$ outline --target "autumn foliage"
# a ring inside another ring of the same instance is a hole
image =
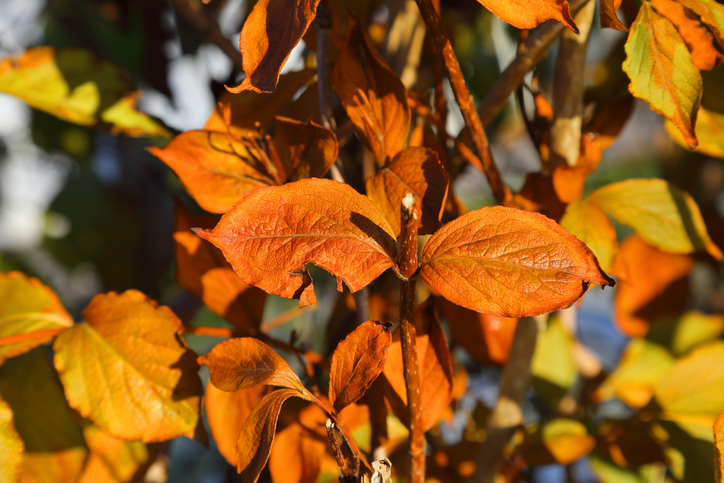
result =
[[[147,138],[146,153],[157,168],[170,170],[164,186],[176,195],[174,230],[163,235],[175,248],[175,289],[192,309],[174,299],[162,305],[135,288],[97,293],[81,310],[67,309],[48,280],[15,270],[0,272],[0,482],[149,482],[168,469],[169,441],[185,435],[218,452],[243,482],[305,483],[324,482],[509,482],[536,481],[538,466],[557,465],[572,483],[579,464],[601,482],[724,482],[724,303],[693,303],[707,276],[720,279],[722,219],[715,206],[701,206],[682,184],[658,177],[595,178],[606,149],[613,145],[639,98],[664,117],[672,141],[703,156],[724,158],[724,114],[719,91],[701,75],[724,61],[724,5],[713,0],[599,1],[600,27],[627,32],[607,56],[603,74],[587,72],[586,51],[594,17],[594,0],[478,0],[494,16],[520,30],[516,58],[477,107],[449,35],[461,18],[444,2],[350,2],[331,0],[260,0],[248,10],[240,35],[240,59],[218,30],[215,1],[174,0],[175,7],[201,36],[225,49],[239,72],[229,80],[204,128],[179,132],[135,108],[140,94],[127,72],[83,49],[39,47],[0,61],[0,90],[64,121],[125,137]],[[520,111],[507,113],[531,142],[537,168],[515,186],[500,172],[506,162],[485,134],[506,128],[507,119],[488,126],[516,90]],[[585,337],[584,296],[601,287],[615,294],[604,300],[623,342],[614,363],[605,364]],[[458,182],[474,169],[483,174],[486,203],[465,204]],[[535,69],[556,37],[562,37],[552,81]],[[298,330],[277,330],[313,311],[320,322],[306,339]],[[303,38],[305,68],[282,74],[283,67]],[[457,135],[447,129],[453,101],[465,126]],[[386,3],[387,27],[371,12]],[[478,390],[492,376],[492,392]],[[406,35],[407,52],[394,50]],[[299,300],[293,309],[281,299]]]

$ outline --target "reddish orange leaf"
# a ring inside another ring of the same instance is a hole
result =
[[[16,356],[25,352],[50,340],[57,334],[56,329],[61,331],[73,325],[73,320],[64,308],[55,293],[49,288],[36,279],[25,275],[20,272],[9,272],[0,275],[0,332],[0,339],[8,338],[14,336],[39,332],[46,335],[12,343],[8,343],[0,346],[0,365],[7,358]]]
[[[307,394],[303,384],[286,362],[267,345],[254,338],[238,338],[225,341],[215,346],[209,354],[199,357],[199,363],[206,364],[209,368],[212,383],[220,389],[231,392],[249,388],[259,385],[270,385],[286,387]]]
[[[618,325],[624,332],[632,337],[643,337],[648,331],[651,323],[662,317],[674,317],[684,310],[688,294],[688,275],[693,266],[693,258],[688,255],[667,253],[652,246],[635,234],[622,243],[612,271],[620,281],[615,297],[616,313]]]
[[[336,60],[332,75],[334,87],[358,134],[375,155],[379,166],[383,166],[387,157],[392,157],[404,147],[410,126],[410,111],[407,101],[407,89],[384,61],[358,21],[354,16],[349,15],[349,25],[344,47]]]
[[[289,398],[294,396],[301,397],[301,393],[295,389],[283,388],[274,391],[264,397],[247,418],[240,432],[236,450],[237,470],[240,474],[241,481],[252,483],[256,482],[269,457],[271,446],[274,440],[277,422],[282,404]]]
[[[694,65],[701,70],[710,70],[724,61],[724,55],[717,48],[712,34],[696,14],[675,0],[652,0],[652,5],[656,8],[657,12],[671,21],[679,32],[691,54]]]
[[[309,120],[303,122],[276,116],[275,121],[277,131],[274,138],[277,152],[279,156],[286,175],[286,180],[293,181],[305,178],[316,177],[323,177],[337,158],[338,150],[337,139],[333,132]]]
[[[397,250],[393,232],[384,218],[371,201],[347,185],[330,180],[311,178],[277,187],[260,188],[248,194],[224,215],[215,229],[196,231],[200,236],[210,241],[222,250],[226,258],[245,282],[267,292],[289,298],[300,298],[300,307],[317,302],[311,279],[304,264],[313,263],[337,277],[339,291],[343,282],[354,292],[365,286],[394,264]]]
[[[204,210],[214,213],[224,213],[247,192],[260,186],[274,184],[265,167],[258,159],[262,158],[238,139],[227,133],[207,131],[188,131],[176,137],[163,149],[153,148],[149,150],[164,162],[177,174],[188,191]]]
[[[237,93],[247,90],[263,93],[272,93],[275,89],[283,66],[294,47],[298,44],[316,15],[316,10],[319,0],[286,0],[280,1],[260,0],[246,19],[240,37],[240,45],[243,61],[243,68],[246,75],[241,85],[234,88],[228,88],[230,92]]]
[[[540,214],[497,206],[471,211],[444,226],[429,239],[423,250],[421,275],[428,285],[452,302],[477,311],[512,317],[519,317],[544,313],[569,306],[584,294],[591,283],[613,286],[614,282],[601,269],[593,253],[581,242],[558,224]]]
[[[446,339],[437,316],[432,297],[427,300],[415,310],[415,322],[417,333],[416,341],[420,382],[421,382],[422,418],[424,431],[432,428],[447,407],[452,398],[453,382],[453,371]],[[384,375],[404,407],[407,405],[407,396],[403,372],[403,365],[401,345],[398,330],[395,334],[395,340],[390,348],[388,361],[384,368]],[[403,422],[407,422],[407,410],[396,413]]]
[[[536,27],[541,23],[549,19],[554,19],[559,21],[578,34],[578,30],[570,13],[569,4],[568,0],[477,0],[484,6],[502,20],[520,29],[531,29]]]
[[[266,394],[270,392],[271,386],[260,385],[232,392],[221,390],[212,383],[207,385],[205,401],[206,414],[212,435],[220,452],[231,465],[236,466],[236,444],[244,423],[253,410]]]
[[[190,230],[194,227],[211,228],[216,224],[217,218],[193,216],[179,206],[176,212],[176,226],[174,237],[176,247],[177,279],[182,287],[197,297],[213,312],[240,328],[248,330],[258,330],[262,318],[266,296],[264,292],[243,282],[216,248],[196,235]]]
[[[325,424],[327,417],[326,413],[316,404],[310,404],[299,413],[299,421],[294,421],[277,434],[270,454],[268,466],[273,482],[296,483],[317,483],[322,469],[322,465],[328,445]]]
[[[113,436],[122,439],[148,442],[161,441],[184,435],[194,438],[199,421],[200,401],[203,389],[197,374],[198,368],[194,355],[177,336],[182,324],[168,307],[159,306],[140,292],[130,290],[120,294],[112,292],[95,296],[83,312],[85,322],[78,324],[59,335],[54,344],[55,355],[54,362],[71,406]]]
[[[625,32],[629,29],[623,25],[618,18],[616,13],[621,5],[622,0],[601,0],[600,5],[601,27],[613,28]]]
[[[383,369],[387,360],[387,352],[392,340],[391,335],[386,324],[374,321],[368,321],[361,325],[339,343],[333,355],[331,365],[329,391],[329,398],[336,412],[340,411],[350,404],[361,398]]]
[[[434,150],[420,147],[409,147],[396,154],[390,163],[373,176],[367,179],[366,186],[368,196],[385,216],[397,237],[400,233],[401,202],[406,193],[413,193],[421,203],[422,208],[421,225],[419,229],[419,235],[430,234],[440,228],[440,221],[446,201],[449,187],[449,176]]]
[[[454,304],[441,297],[435,300],[442,314],[447,320],[455,343],[463,347],[474,359],[483,364],[501,364],[507,361],[517,322],[516,318],[501,317],[494,315],[480,313]]]
[[[270,94],[261,94],[251,91],[245,91],[238,94],[233,94],[229,92],[223,92],[219,99],[218,105],[207,121],[204,130],[224,132],[231,131],[232,134],[239,135],[247,131],[256,129],[256,123],[259,123],[261,129],[266,130],[274,117],[284,112],[295,94],[311,80],[317,72],[313,69],[305,69],[300,71],[287,73],[281,76],[274,92]],[[228,107],[230,116],[229,115],[230,127],[224,119],[224,111]]]

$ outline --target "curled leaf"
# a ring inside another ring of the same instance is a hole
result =
[[[722,253],[710,238],[700,211],[696,203],[689,194],[663,180],[657,179],[634,179],[606,185],[590,194],[587,200],[598,205],[619,222],[635,229],[642,238],[655,247],[668,252],[681,254],[690,253],[699,250],[705,250],[718,260],[722,260]]]
[[[469,212],[444,226],[429,239],[423,250],[421,275],[430,287],[452,302],[477,311],[512,317],[519,317],[544,313],[569,306],[584,294],[590,283],[613,286],[614,282],[601,269],[593,253],[579,240],[555,222],[540,214],[502,207],[489,207]]]
[[[272,392],[264,397],[251,413],[242,427],[239,437],[236,450],[237,470],[240,474],[241,481],[252,483],[256,482],[269,457],[271,446],[274,440],[277,422],[282,404],[289,398],[294,396],[301,397],[301,393],[294,389],[283,388]]]
[[[385,159],[393,156],[402,149],[406,141],[410,125],[410,111],[407,101],[407,90],[399,79],[384,61],[358,21],[354,16],[349,15],[348,31],[344,46],[337,59],[332,73],[334,87],[358,134],[375,155],[379,166],[384,165]]]
[[[240,86],[228,90],[237,93],[247,90],[252,90],[259,93],[272,93],[275,89],[283,66],[294,48],[300,41],[316,15],[316,10],[319,0],[284,0],[280,1],[260,0],[245,21],[240,38],[240,45],[243,61],[243,68],[246,76]]]
[[[373,321],[368,321],[358,327],[343,340],[338,345],[332,357],[330,374],[329,397],[330,401],[337,412],[361,398],[383,369],[387,360],[387,352],[393,338],[385,324]]]
[[[446,203],[449,186],[449,176],[434,150],[420,147],[409,147],[397,153],[390,163],[373,176],[367,179],[366,186],[368,195],[385,216],[397,237],[400,233],[400,208],[403,197],[408,193],[412,193],[421,203],[422,213],[419,234],[431,234],[440,227],[440,220]]]
[[[694,130],[702,94],[702,79],[680,34],[668,19],[656,13],[648,2],[643,2],[638,15],[632,25],[625,47],[627,57],[622,66],[630,79],[629,91],[636,97],[647,101],[653,110],[663,115],[677,126],[691,148],[697,147],[698,141]]]
[[[231,392],[249,388],[259,385],[272,385],[290,388],[305,393],[306,389],[294,372],[285,361],[268,346],[259,340],[252,338],[238,338],[225,341],[215,346],[209,354],[199,357],[199,362],[208,365],[211,378],[211,382],[220,389]]]
[[[564,0],[479,0],[478,1],[502,20],[520,29],[531,29],[536,27],[541,23],[549,19],[554,19],[559,21],[565,25],[578,35],[578,30],[570,13],[569,2]]]
[[[85,321],[67,330],[56,338],[54,363],[63,384],[70,405],[113,436],[122,439],[149,442],[166,440],[183,435],[195,437],[199,416],[202,386],[197,374],[198,368],[194,355],[177,336],[182,324],[168,307],[159,306],[139,292],[130,290],[120,294],[112,292],[95,296],[83,312]]]
[[[365,286],[394,264],[397,249],[393,233],[387,222],[371,201],[347,185],[330,180],[311,178],[277,187],[260,188],[248,194],[224,215],[214,230],[197,230],[198,234],[220,248],[231,265],[247,284],[258,287],[267,292],[289,298],[300,298],[300,307],[317,302],[311,279],[304,264],[313,263],[337,277],[339,291],[343,282],[354,292]]]
[[[9,272],[0,275],[0,333],[0,339],[27,334],[38,333],[38,337],[0,345],[0,365],[7,357],[13,357],[28,351],[50,340],[59,333],[73,325],[73,320],[64,308],[55,293],[49,288],[36,279],[25,275],[20,272]]]
[[[266,294],[260,290],[245,284],[215,247],[192,232],[192,227],[213,228],[218,218],[193,216],[179,206],[176,212],[176,226],[174,234],[176,249],[177,280],[182,287],[200,299],[211,311],[242,329],[253,331],[259,328],[263,313],[266,298]]]

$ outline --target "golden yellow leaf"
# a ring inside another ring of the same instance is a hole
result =
[[[9,405],[0,397],[0,447],[3,449],[0,452],[0,481],[7,483],[19,483],[21,479],[24,444],[17,432],[13,420],[13,412]]]
[[[702,107],[699,112],[697,123],[697,136],[700,144],[695,148],[695,151],[706,155],[724,159],[724,114],[709,110]],[[671,122],[667,120],[665,126],[667,132],[681,147],[690,148],[679,131]]]
[[[611,271],[618,248],[618,243],[614,226],[604,211],[595,204],[587,200],[575,200],[568,204],[564,215],[560,222],[560,224],[588,246],[596,256],[602,269],[607,273]]]

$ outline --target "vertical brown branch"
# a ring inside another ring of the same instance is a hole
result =
[[[503,204],[512,200],[512,194],[510,190],[504,183],[492,158],[487,137],[460,69],[459,64],[449,39],[443,27],[441,18],[435,9],[431,0],[415,0],[425,22],[438,55],[442,56],[455,97],[472,137],[474,145],[483,167],[484,172],[487,178],[497,202]]]
[[[585,86],[585,70],[587,45],[595,8],[594,2],[589,2],[580,9],[575,15],[574,20],[580,31],[579,36],[566,28],[562,35],[556,66],[553,99],[554,118],[550,133],[551,160],[556,164],[565,164],[572,166],[577,163],[580,150],[582,119],[584,106],[583,101]]]
[[[497,403],[487,423],[485,440],[479,449],[476,470],[470,480],[479,483],[493,483],[502,466],[504,448],[514,434],[516,429],[522,422],[522,411],[521,406],[530,382],[530,366],[536,343],[538,331],[538,325],[536,319],[531,317],[523,317],[518,322],[508,359],[503,371]]]
[[[482,124],[487,125],[499,114],[506,104],[510,96],[522,83],[525,75],[535,67],[545,56],[552,43],[568,28],[561,23],[551,20],[538,27],[533,35],[529,37],[515,58],[502,73],[494,86],[481,103],[478,110]],[[588,3],[593,3],[592,0],[576,0],[570,3],[570,12],[575,15],[582,6]]]
[[[404,278],[401,284],[400,323],[400,334],[404,376],[405,380],[410,430],[411,483],[423,483],[425,478],[425,442],[422,421],[422,410],[416,339],[416,331],[414,321],[415,298],[416,292],[414,276],[418,266],[417,255],[417,234],[420,221],[419,207],[415,204],[415,198],[412,193],[407,193],[402,202],[402,228],[400,238],[400,252],[399,271]]]

